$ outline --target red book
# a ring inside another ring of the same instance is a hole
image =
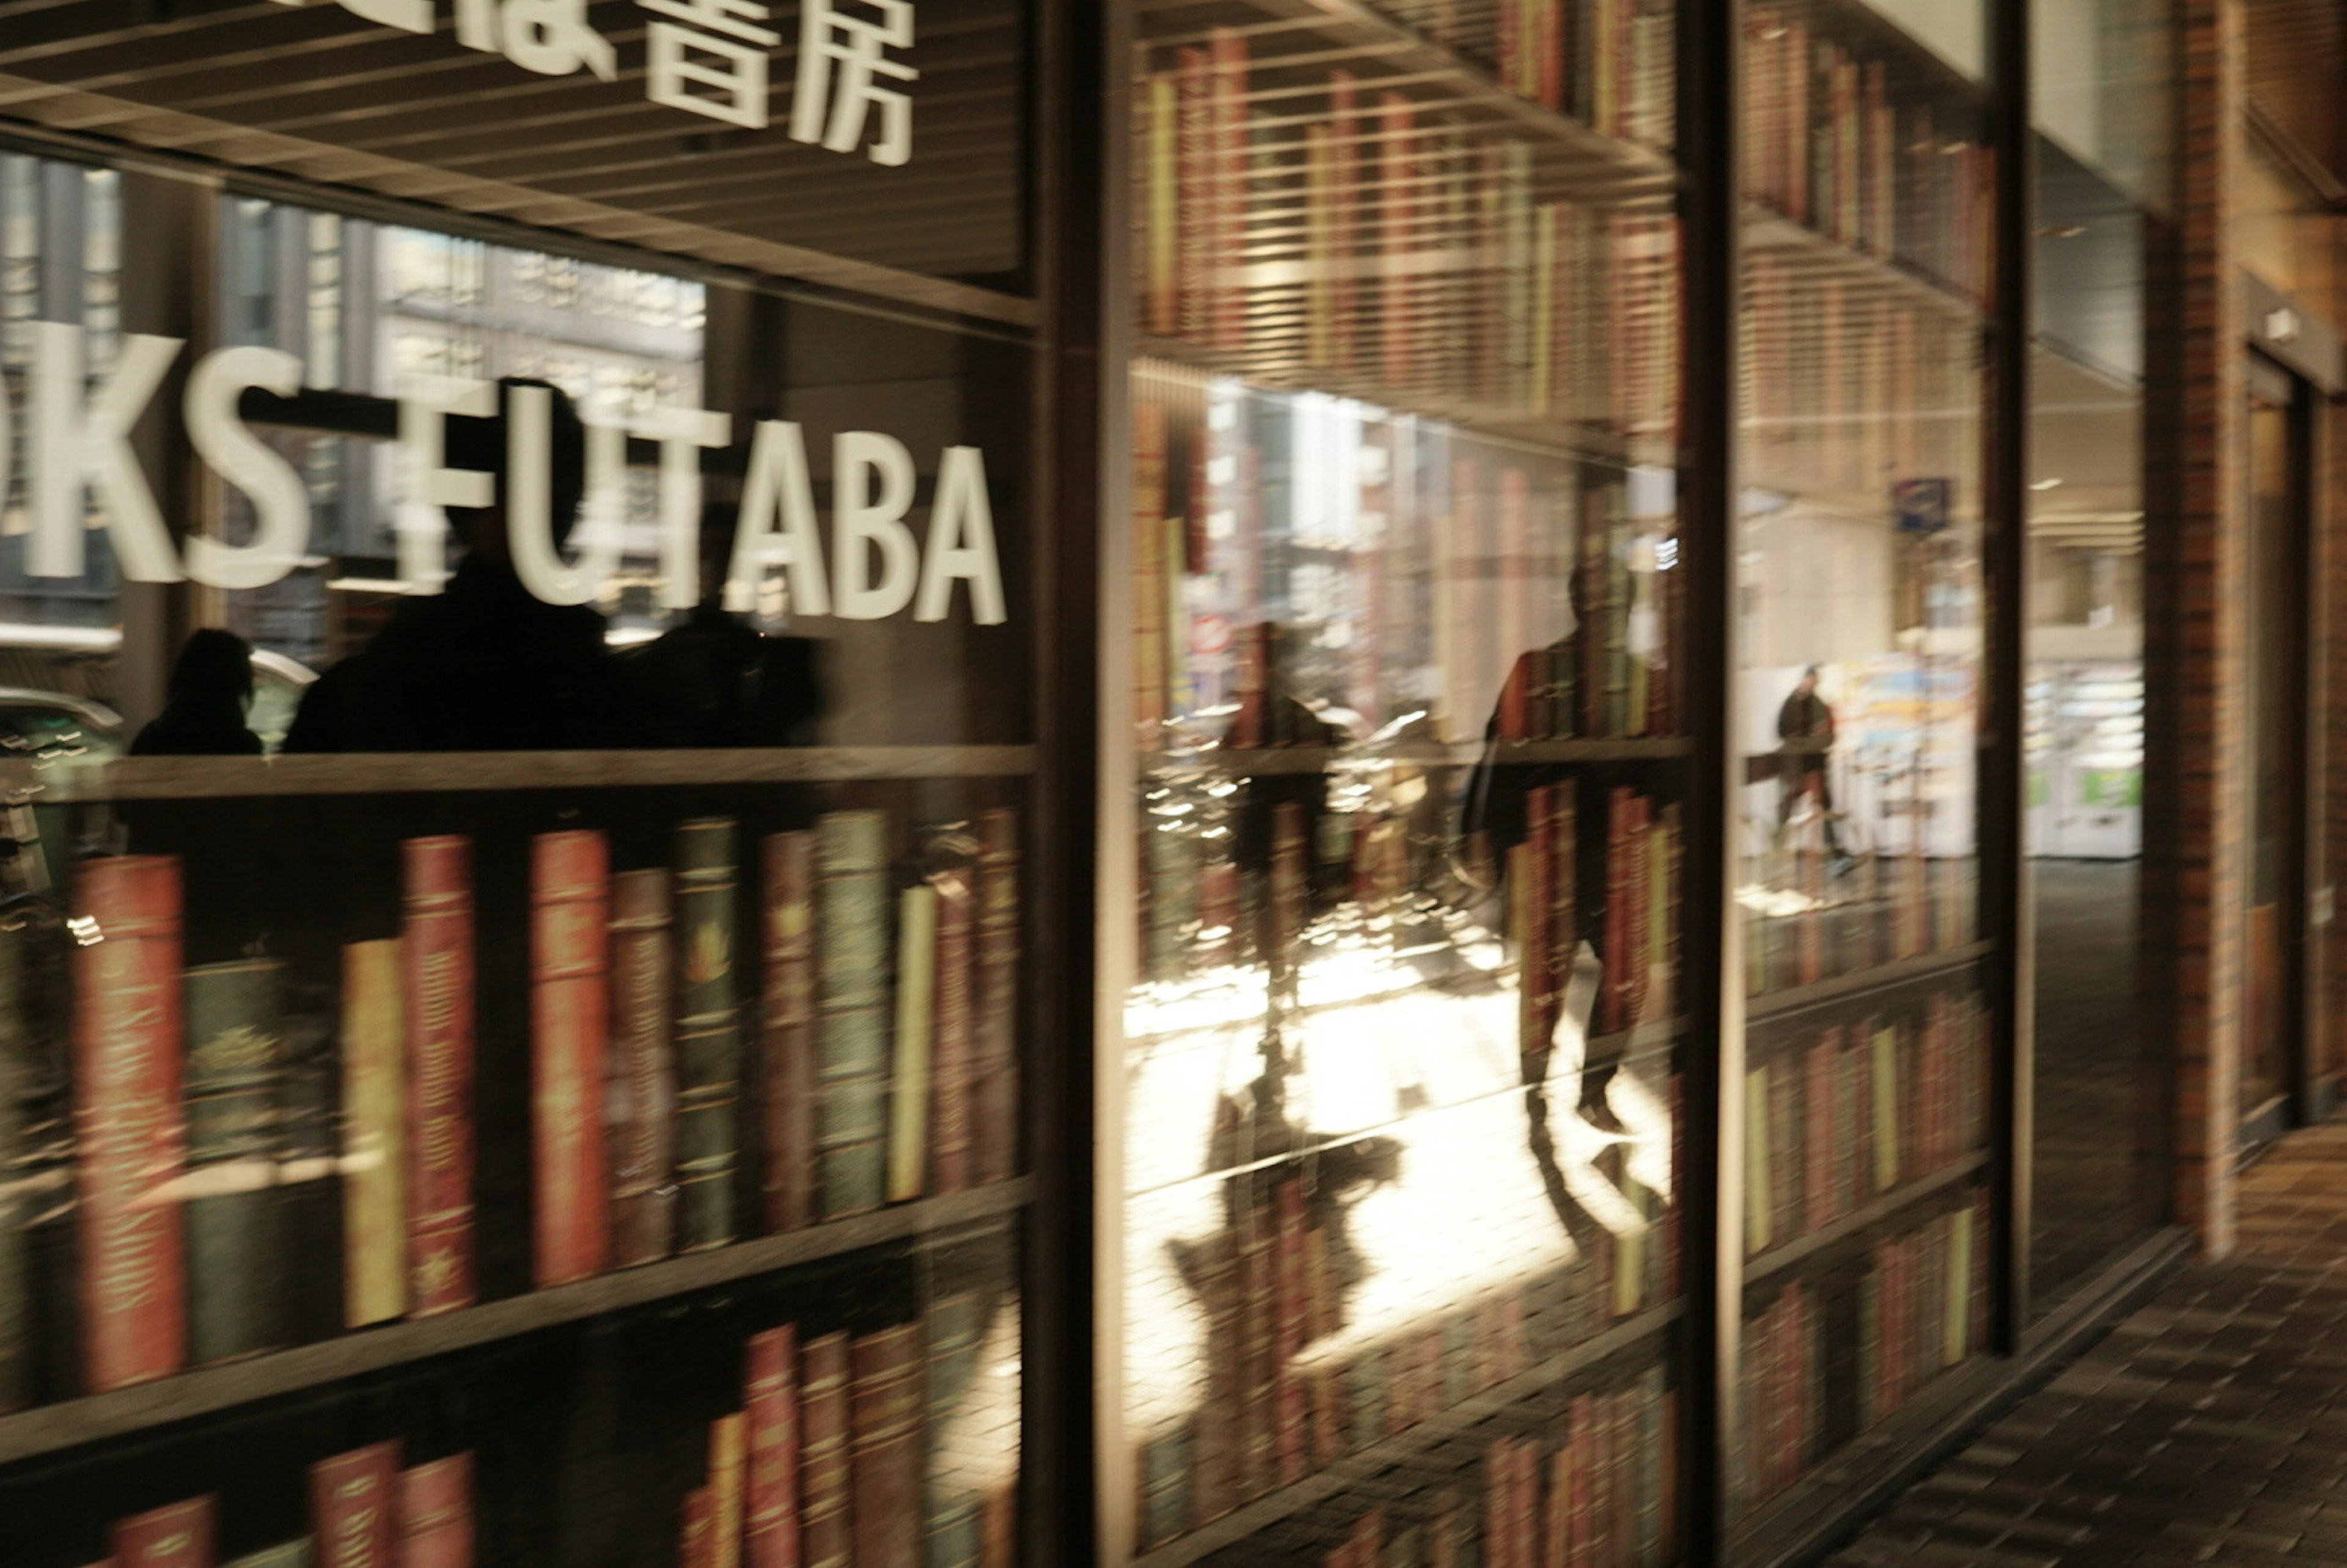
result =
[[[1558,935],[1550,929],[1550,918],[1557,902],[1551,880],[1555,868],[1555,801],[1561,791],[1544,784],[1529,791],[1526,800],[1526,837],[1522,856],[1512,857],[1522,873],[1522,886],[1514,890],[1519,926],[1520,1051],[1526,1082],[1542,1082],[1560,1009],[1559,967],[1553,960]],[[1530,655],[1517,661],[1516,671],[1525,670]]]
[[[474,1551],[472,1501],[472,1455],[467,1451],[402,1471],[398,1479],[399,1545],[398,1568],[472,1568]]]
[[[1020,964],[1018,824],[1012,810],[1000,808],[987,811],[981,819],[975,917],[978,961],[969,1093],[973,1180],[982,1184],[1007,1181],[1016,1173],[1018,1162],[1017,1040],[1019,1037],[1019,979]]]
[[[688,1493],[684,1501],[680,1523],[679,1568],[714,1568],[715,1550],[715,1523],[712,1489],[705,1485]]]
[[[930,878],[938,894],[936,938],[935,1016],[932,1032],[929,1137],[930,1192],[939,1195],[964,1190],[970,1184],[972,1144],[970,1083],[975,1016],[973,1008],[977,964],[974,939],[977,911],[971,876],[958,867]]]
[[[1248,192],[1248,58],[1246,38],[1233,27],[1211,27],[1208,45],[1212,62],[1211,114],[1214,187],[1214,239],[1210,258],[1212,298],[1211,341],[1217,348],[1239,348],[1245,343],[1246,296],[1245,278]]]
[[[1181,207],[1176,224],[1175,267],[1178,330],[1182,335],[1199,342],[1207,341],[1209,255],[1214,200],[1210,153],[1211,98],[1208,53],[1201,47],[1184,47],[1178,51],[1176,75],[1175,185]]]
[[[675,1078],[672,1034],[673,978],[671,969],[671,900],[666,869],[651,868],[620,873],[612,878],[610,958],[612,975],[612,1047],[607,1101],[610,1170],[611,1255],[616,1266],[630,1266],[663,1258],[673,1251],[675,1198],[673,1132]]]
[[[811,1337],[803,1348],[801,1364],[803,1440],[800,1476],[800,1515],[804,1568],[849,1568],[856,1548],[850,1531],[849,1388],[849,1337],[844,1331]]]
[[[851,1505],[855,1568],[921,1568],[924,1504],[921,1435],[926,1361],[919,1323],[907,1323],[856,1337],[851,1348]]]
[[[770,1231],[786,1231],[806,1225],[814,1220],[815,1030],[818,1015],[815,921],[815,835],[807,830],[770,835],[764,842],[763,994],[760,1061],[766,1223]]]
[[[310,1470],[310,1492],[317,1568],[395,1568],[395,1525],[399,1501],[400,1444],[395,1440],[367,1446],[313,1464]]]
[[[407,1146],[411,1162],[409,1242],[413,1314],[423,1316],[469,1307],[475,1299],[472,1229],[474,1024],[474,958],[469,838],[450,835],[409,839],[403,843],[405,917],[403,960],[406,969],[409,1106]]]
[[[182,1056],[179,863],[176,856],[127,856],[88,861],[77,868],[77,931],[87,933],[74,951],[77,1173],[80,1210],[81,1303],[87,1389],[98,1392],[169,1377],[181,1369],[187,1354],[184,1240],[174,1184],[186,1166],[186,1136],[181,1097]]]
[[[610,881],[605,837],[593,829],[537,835],[532,843],[531,974],[535,1282],[540,1288],[590,1277],[609,1266],[610,1228],[605,1162],[603,1089],[609,1047]]]
[[[1596,1449],[1594,1429],[1594,1396],[1585,1393],[1574,1397],[1570,1407],[1570,1432],[1566,1452],[1571,1490],[1568,1515],[1571,1522],[1570,1544],[1566,1558],[1569,1568],[1589,1568],[1596,1563],[1594,1469]]]
[[[1508,1508],[1511,1557],[1518,1568],[1538,1568],[1538,1457],[1536,1440],[1528,1437],[1515,1440],[1511,1449]]]
[[[1491,1439],[1486,1447],[1484,1468],[1484,1568],[1530,1568],[1517,1562],[1514,1553],[1514,1533],[1511,1523],[1514,1467],[1512,1454],[1516,1440],[1506,1436]]]
[[[748,1428],[748,1454],[745,1495],[746,1568],[799,1568],[801,1558],[799,1501],[800,1457],[796,1334],[794,1326],[784,1325],[753,1335],[748,1342],[745,1408]]]
[[[1801,1055],[1801,1177],[1802,1225],[1810,1231],[1833,1222],[1833,1079],[1836,1055],[1832,1033],[1820,1034]]]
[[[1380,97],[1379,127],[1381,148],[1378,189],[1382,228],[1379,249],[1381,285],[1377,309],[1382,334],[1381,378],[1389,387],[1407,387],[1412,374],[1415,324],[1411,318],[1409,278],[1410,253],[1416,241],[1413,182],[1416,178],[1414,108],[1411,99],[1399,92],[1386,92]]]
[[[207,1496],[158,1508],[118,1522],[113,1528],[111,1562],[119,1568],[211,1568],[214,1541],[214,1499]]]

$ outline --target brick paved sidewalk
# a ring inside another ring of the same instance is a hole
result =
[[[2224,1263],[2189,1265],[2085,1356],[1981,1434],[1969,1448],[1907,1492],[1856,1541],[1828,1560],[1832,1568],[1970,1564],[1991,1568],[2219,1565],[2223,1568],[2347,1567],[2347,1122],[2294,1133],[2242,1176],[2239,1249]]]

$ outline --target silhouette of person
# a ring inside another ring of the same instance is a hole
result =
[[[250,646],[242,637],[223,629],[207,628],[193,631],[174,661],[163,710],[139,731],[129,750],[135,755],[219,755],[260,754],[265,747],[245,721],[254,691]]]
[[[1777,831],[1780,840],[1798,801],[1805,794],[1814,795],[1823,824],[1825,840],[1831,856],[1839,862],[1847,858],[1840,838],[1830,790],[1829,760],[1836,735],[1836,721],[1832,709],[1817,692],[1820,667],[1812,663],[1779,708],[1777,728],[1782,748],[1779,768],[1780,795]]]
[[[448,508],[465,553],[439,594],[409,596],[364,649],[331,668],[307,689],[284,747],[289,751],[445,751],[621,748],[645,743],[628,686],[604,640],[604,618],[588,605],[548,605],[527,589],[513,567],[507,535],[507,425],[516,389],[538,386],[550,395],[550,533],[559,550],[574,525],[585,488],[585,430],[568,397],[544,382],[509,377],[498,381],[498,415],[493,419],[449,420],[446,455],[449,466],[487,470],[496,476],[495,497],[486,508]]]
[[[722,607],[739,510],[732,505],[713,503],[703,508],[701,522],[701,600],[678,625],[620,658],[651,733],[663,745],[701,747],[802,746],[816,743],[824,702],[816,640],[764,634]]]

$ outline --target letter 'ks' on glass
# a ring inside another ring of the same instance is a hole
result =
[[[842,13],[849,0],[807,0],[802,17],[800,49],[790,133],[793,139],[836,152],[851,152],[863,141],[867,112],[879,110],[880,132],[867,150],[872,162],[893,167],[908,163],[911,150],[911,102],[904,92],[877,84],[876,77],[908,82],[918,78],[917,69],[887,57],[885,50],[910,48],[915,37],[913,0],[856,0],[863,8],[877,12],[883,19],[876,23]]]
[[[769,125],[768,51],[780,41],[780,34],[760,24],[769,19],[769,7],[753,0],[639,0],[644,9],[675,20],[648,23],[647,99],[755,130]]]

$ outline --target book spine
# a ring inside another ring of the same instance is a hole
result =
[[[919,1568],[924,1521],[920,1430],[924,1394],[924,1354],[919,1325],[905,1324],[856,1337],[852,1346],[851,1463],[853,1535],[856,1568]]]
[[[806,1340],[801,1360],[803,1440],[800,1475],[801,1537],[804,1568],[861,1568],[850,1528],[849,1388],[850,1337],[844,1332],[833,1332]]]
[[[819,823],[821,1035],[818,1065],[816,1137],[818,1214],[827,1219],[878,1207],[886,1197],[885,1144],[888,1054],[886,975],[887,955],[885,819],[876,811],[828,813]]]
[[[685,1497],[680,1522],[679,1568],[713,1568],[713,1509],[712,1488],[703,1485],[693,1490]]]
[[[475,1297],[473,1222],[474,944],[470,840],[461,836],[435,836],[404,842],[405,1004],[402,1012],[407,1038],[410,1309],[420,1317],[470,1307]]]
[[[186,1362],[185,1263],[179,1213],[171,1194],[184,1165],[186,1143],[180,1102],[180,867],[176,856],[127,856],[92,861],[79,867],[78,918],[99,935],[75,950],[75,1080],[85,1373],[88,1391],[98,1392],[170,1376]]]
[[[678,830],[674,913],[679,957],[676,1041],[678,1066],[677,1126],[680,1251],[724,1246],[736,1237],[733,1189],[740,1143],[738,1105],[741,1079],[741,1044],[735,968],[735,823],[727,817],[687,820]]]
[[[1147,331],[1170,337],[1180,331],[1180,277],[1177,261],[1181,231],[1181,164],[1177,149],[1178,90],[1172,73],[1160,71],[1149,77],[1145,99],[1147,153],[1143,170],[1143,212],[1145,225],[1146,311]]]
[[[744,1548],[748,1568],[799,1568],[801,1561],[800,1516],[800,1446],[796,1332],[794,1326],[784,1325],[752,1335],[746,1348],[747,1466],[744,1496]]]
[[[190,968],[184,976],[183,1006],[187,1022],[186,1120],[190,1195],[184,1208],[188,1281],[188,1335],[190,1358],[199,1364],[258,1351],[284,1342],[284,1232],[275,1184],[283,1142],[284,1048],[279,1019],[284,964],[274,959],[244,959]]]
[[[891,1203],[908,1201],[921,1196],[928,1153],[933,1009],[936,986],[938,890],[925,882],[900,894],[895,1017],[895,1043],[887,1157],[887,1198]]]
[[[959,869],[935,874],[931,879],[937,891],[936,983],[930,1082],[929,1185],[939,1195],[962,1191],[970,1184],[972,1147],[971,1079],[978,956],[974,938],[977,913],[970,876]]]
[[[981,1184],[1007,1181],[1016,1173],[1019,1160],[1017,1052],[1020,945],[1020,856],[1017,817],[1008,807],[986,811],[981,820],[977,901],[978,975],[969,1092],[973,1176]]]
[[[112,1532],[112,1563],[118,1568],[211,1568],[215,1536],[215,1500],[209,1495],[154,1509],[117,1522]]]
[[[815,1220],[815,1124],[818,999],[815,947],[815,834],[795,831],[768,835],[764,845],[764,1009],[762,1020],[761,1081],[766,1222],[770,1231],[788,1231]]]
[[[742,1568],[745,1451],[745,1415],[738,1411],[717,1419],[710,1427],[708,1464],[711,1520],[709,1556],[710,1568]]]
[[[1273,1394],[1276,1450],[1280,1484],[1291,1484],[1302,1478],[1308,1465],[1306,1391],[1292,1365],[1303,1349],[1307,1327],[1305,1191],[1303,1181],[1290,1177],[1275,1189]]]
[[[468,1451],[404,1470],[398,1478],[399,1568],[472,1568],[474,1554],[474,1523],[472,1503],[472,1456]]]
[[[403,1317],[407,1308],[406,1194],[408,1159],[405,1122],[406,1093],[401,999],[401,942],[395,938],[349,944],[343,948],[343,1188],[345,1232],[345,1326],[354,1328]]]
[[[928,1568],[977,1568],[981,1555],[981,1498],[957,1471],[957,1457],[967,1440],[952,1430],[957,1415],[979,1384],[983,1304],[978,1292],[954,1292],[933,1302],[927,1317],[927,1368],[923,1521]],[[1185,1487],[1196,1469],[1185,1450],[1180,1478]]]
[[[310,1468],[310,1497],[318,1568],[397,1568],[395,1528],[399,1497],[400,1446],[395,1440],[364,1447],[315,1463]]]
[[[674,1132],[675,1071],[671,1024],[674,1011],[670,876],[662,867],[620,872],[610,879],[611,1050],[606,1102],[609,1145],[611,1262],[622,1268],[668,1257],[675,1241]]]
[[[608,1266],[611,1227],[604,1141],[604,1091],[610,1036],[610,878],[605,837],[594,829],[537,835],[532,843],[531,979],[534,1281],[540,1288],[590,1277]]]

